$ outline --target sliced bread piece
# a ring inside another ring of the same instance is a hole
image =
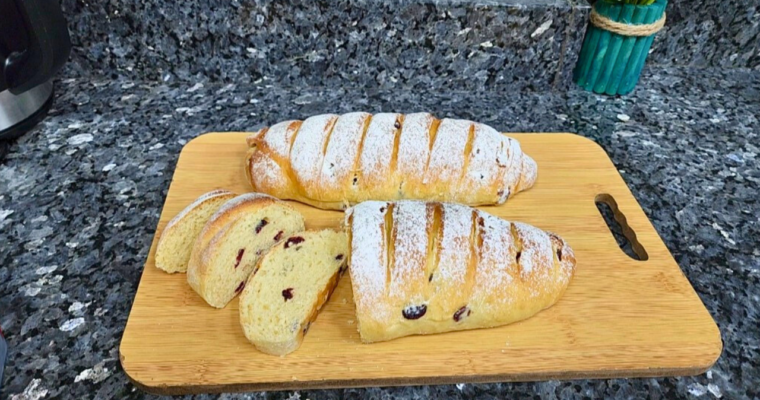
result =
[[[317,317],[318,312],[329,298],[347,267],[348,240],[345,233],[330,230],[300,232],[288,237],[284,242],[272,248],[260,261],[240,297],[240,319],[246,338],[262,352],[274,355],[284,355],[294,351],[300,346],[311,324]]]
[[[248,193],[233,198],[226,203],[211,217],[194,244],[187,271],[188,284],[210,305],[217,308],[222,308],[242,290],[248,277],[262,254],[275,244],[294,233],[304,230],[304,221],[302,215],[286,203],[267,195],[256,193]]]
[[[156,248],[155,257],[155,266],[169,273],[186,272],[193,245],[196,239],[211,216],[220,208],[222,204],[235,197],[236,194],[226,190],[214,190],[200,196],[178,214],[167,224],[162,233]]]

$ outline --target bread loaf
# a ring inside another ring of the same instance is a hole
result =
[[[248,193],[236,197],[225,203],[209,220],[198,237],[193,247],[187,271],[187,279],[190,286],[212,307],[222,308],[242,290],[248,277],[261,255],[274,245],[290,235],[304,229],[303,216],[289,205],[267,195],[256,193]]]
[[[526,319],[557,302],[567,288],[575,268],[575,258],[572,249],[558,236],[525,224],[508,222],[479,210],[457,204],[413,201],[385,202],[368,201],[349,209],[346,214],[349,237],[349,264],[359,331],[363,342],[384,341],[404,336],[499,326]]]
[[[297,349],[301,344],[312,323],[317,317],[319,311],[330,296],[347,267],[347,238],[345,232],[338,232],[331,230],[307,231],[293,234],[264,255],[250,277],[240,298],[240,321],[247,339],[263,352],[275,355],[284,355]]]
[[[234,193],[224,190],[214,190],[203,195],[198,198],[179,213],[167,224],[162,233],[156,248],[155,259],[155,266],[169,273],[186,272],[193,244],[212,214],[216,212],[222,204],[236,196]]]
[[[502,204],[511,196],[532,186],[536,179],[536,163],[521,151],[519,143],[486,125],[463,120],[449,119],[439,120],[427,113],[407,114],[372,114],[358,112],[339,115],[326,114],[311,117],[303,121],[285,121],[259,131],[247,138],[248,146],[246,173],[254,190],[285,199],[292,199],[324,209],[344,209],[349,205],[368,200],[384,200],[413,199],[448,201],[474,205]]]

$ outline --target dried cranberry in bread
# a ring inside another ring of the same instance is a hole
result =
[[[167,224],[162,233],[156,248],[155,259],[155,266],[169,273],[186,272],[193,244],[208,220],[218,209],[222,204],[236,196],[236,194],[225,190],[215,190],[202,195],[180,212]]]
[[[384,341],[404,336],[499,326],[526,319],[556,303],[566,290],[575,269],[574,253],[564,240],[556,235],[522,223],[512,223],[470,207],[448,203],[406,201],[391,202],[368,201],[355,206],[346,212],[350,248],[349,265],[360,335],[363,342]]]
[[[241,295],[239,305],[240,319],[246,338],[262,352],[275,355],[285,355],[297,349],[301,344],[311,324],[317,317],[318,312],[330,296],[347,267],[346,258],[348,247],[346,233],[330,230],[298,232],[271,249],[259,262]]]
[[[517,141],[503,135],[487,125],[464,120],[448,119],[439,120],[427,113],[407,114],[371,114],[358,112],[339,115],[329,114],[314,116],[302,121],[285,121],[259,131],[247,138],[248,146],[246,173],[254,190],[285,199],[292,199],[324,209],[344,209],[346,205],[368,200],[388,200],[411,199],[449,201],[473,205],[502,204],[513,194],[531,188],[536,180],[536,163],[522,151]]]
[[[191,287],[211,306],[221,308],[242,291],[248,278],[260,256],[285,237],[304,229],[304,221],[302,215],[286,203],[267,195],[256,193],[248,193],[236,197],[225,203],[208,221],[194,244],[187,270],[187,279]]]

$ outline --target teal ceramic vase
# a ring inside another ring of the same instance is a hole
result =
[[[625,95],[631,92],[637,83],[656,33],[646,36],[626,36],[603,29],[589,23],[577,64],[574,71],[573,80],[583,89],[601,94],[614,95]],[[628,25],[637,25],[652,24],[662,19],[668,0],[657,0],[649,5],[640,5],[613,3],[606,0],[598,0],[593,7],[598,14],[616,22]]]

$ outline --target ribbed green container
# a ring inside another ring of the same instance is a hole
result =
[[[574,81],[584,89],[600,94],[615,95],[624,95],[629,93],[633,90],[637,83],[655,35],[643,37],[624,36],[601,29],[589,23],[577,64],[574,71]],[[640,5],[611,3],[605,0],[598,0],[593,7],[600,14],[614,21],[633,25],[654,23],[662,17],[667,4],[667,0],[657,0],[650,5]]]

